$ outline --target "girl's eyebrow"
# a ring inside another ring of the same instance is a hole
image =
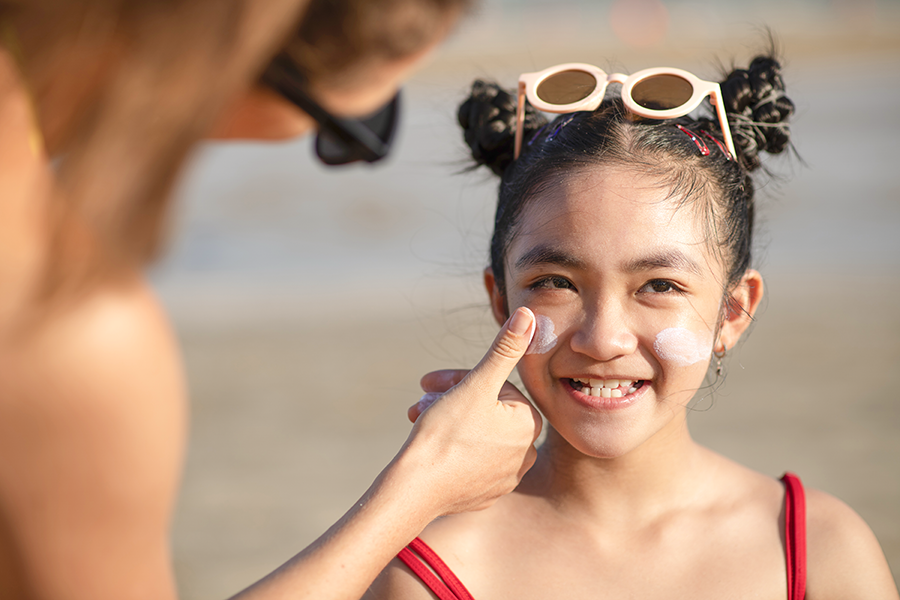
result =
[[[520,257],[515,263],[515,268],[521,270],[536,266],[547,265],[552,265],[561,266],[574,269],[586,269],[586,263],[582,260],[564,251],[545,245],[540,245],[531,249]]]
[[[690,272],[696,275],[702,275],[702,271],[695,261],[679,250],[675,249],[667,249],[658,251],[643,257],[627,262],[624,267],[625,273],[635,273],[658,269],[671,269]],[[587,269],[587,262],[565,251],[547,245],[540,245],[531,249],[520,257],[514,265],[517,270],[522,270],[533,267],[549,265],[560,266],[575,269]]]
[[[628,262],[625,266],[625,271],[629,273],[634,273],[662,268],[667,269],[672,269],[690,272],[699,276],[703,274],[698,264],[678,249],[666,249],[654,253]]]

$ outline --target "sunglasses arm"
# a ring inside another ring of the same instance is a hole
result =
[[[732,157],[737,161],[737,157],[729,125],[725,108],[720,97],[721,92],[717,91],[710,95],[710,101],[715,107],[726,146]]]

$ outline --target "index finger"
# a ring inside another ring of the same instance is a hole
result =
[[[428,392],[437,392],[444,393],[464,379],[466,375],[470,372],[468,369],[463,370],[459,369],[445,369],[431,372],[424,375],[420,381],[420,385],[423,391]]]

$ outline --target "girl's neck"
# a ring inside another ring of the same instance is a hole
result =
[[[573,447],[548,424],[547,439],[540,449],[538,459],[519,487],[518,492],[544,499],[561,514],[589,523],[618,522],[634,524],[653,521],[666,513],[689,505],[700,497],[710,480],[708,467],[712,453],[698,445],[692,439],[683,420],[672,430],[662,432],[626,454],[612,458],[597,458],[583,454]]]

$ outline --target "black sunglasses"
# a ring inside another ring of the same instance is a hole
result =
[[[399,93],[385,106],[369,116],[362,118],[343,118],[334,116],[312,99],[306,91],[306,78],[290,57],[283,53],[275,57],[262,75],[262,82],[276,91],[310,116],[318,123],[319,129],[316,141],[316,152],[321,161],[329,165],[341,165],[363,160],[371,163],[384,158],[389,151],[397,125],[400,104]]]

